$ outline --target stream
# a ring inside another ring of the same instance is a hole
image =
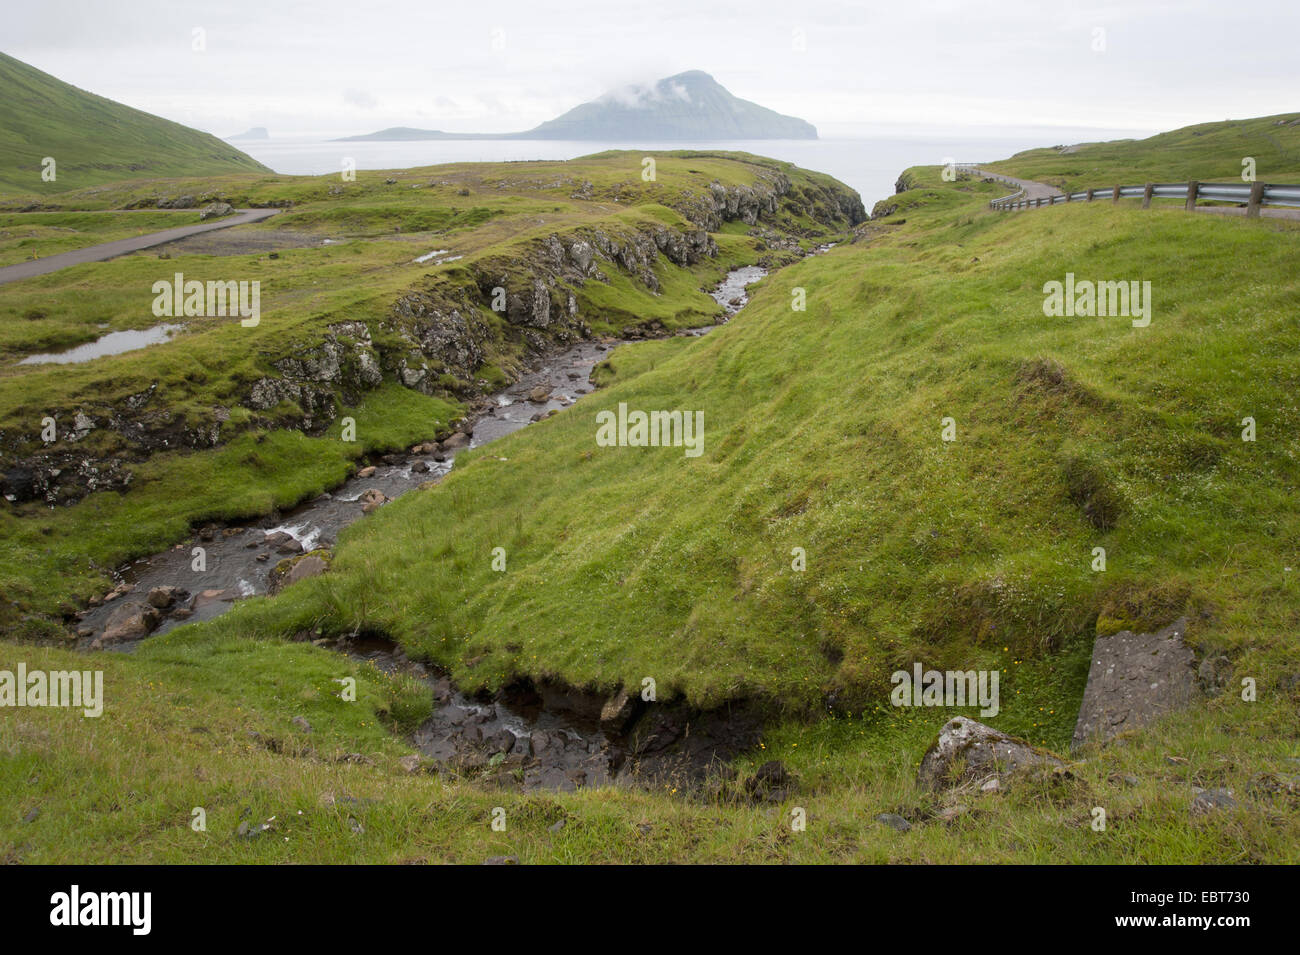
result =
[[[118,587],[100,603],[79,614],[79,646],[129,652],[147,636],[163,633],[181,624],[213,619],[240,599],[268,592],[274,567],[286,558],[334,545],[340,531],[371,509],[449,473],[460,449],[481,447],[575,403],[594,389],[590,374],[620,341],[582,341],[548,358],[503,391],[489,397],[486,410],[445,441],[420,444],[410,451],[384,455],[333,489],[286,512],[245,524],[204,526],[189,540],[120,568]],[[628,713],[642,709],[635,699],[611,718],[606,700],[564,687],[517,685],[485,700],[457,691],[446,677],[405,655],[395,643],[373,636],[356,635],[336,640],[318,639],[314,642],[391,672],[405,672],[428,685],[435,698],[435,712],[416,732],[413,745],[432,763],[507,786],[561,791],[609,783],[622,775],[673,781],[716,768],[719,759],[756,745],[758,721],[696,714],[663,705],[638,723],[640,737],[630,737]],[[724,324],[748,302],[746,287],[767,274],[761,267],[733,269],[711,294],[725,312]],[[146,627],[123,639],[120,621],[129,607],[148,616]],[[203,548],[205,567],[194,570],[194,548]],[[703,336],[717,325],[682,333]]]

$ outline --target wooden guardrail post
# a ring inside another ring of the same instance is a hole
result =
[[[1152,201],[1154,186],[1152,183],[1146,183],[1144,189],[1142,207],[1144,209],[1149,209]]]
[[[1185,205],[1185,210],[1189,212],[1195,211],[1196,204],[1199,191],[1199,181],[1193,180],[1188,183],[1186,207]]]
[[[1068,202],[1067,203],[1071,201],[1071,193],[1067,191],[1064,195],[1065,195],[1065,202]]]
[[[1118,184],[1114,186],[1112,196],[1112,204],[1118,203],[1120,198],[1121,186]]]
[[[1087,201],[1092,201],[1094,197],[1094,189],[1090,187],[1087,191]]]
[[[1249,218],[1257,218],[1260,214],[1260,207],[1262,202],[1264,189],[1264,183],[1257,181],[1252,186],[1248,203],[1246,215]]]

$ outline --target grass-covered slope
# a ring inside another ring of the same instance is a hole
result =
[[[732,325],[704,337],[621,347],[603,372],[609,387],[554,418],[462,459],[440,488],[408,495],[355,526],[326,576],[241,605],[218,621],[150,639],[132,656],[102,656],[108,701],[98,721],[57,709],[8,711],[0,727],[0,855],[7,861],[477,862],[508,853],[528,862],[1296,863],[1300,834],[1294,780],[1298,611],[1295,422],[1295,227],[1102,205],[1058,207],[1017,218],[983,210],[997,184],[940,183],[937,170],[918,170],[906,228],[873,227],[866,238],[773,276]],[[832,712],[774,723],[740,770],[779,758],[796,775],[796,790],[775,806],[619,789],[524,795],[399,767],[400,740],[428,705],[427,694],[286,636],[301,626],[382,628],[446,665],[468,686],[520,673],[607,685],[648,675],[700,702],[759,693],[806,711],[834,692]],[[1223,649],[1260,690],[1252,704],[1230,690],[1041,779],[1019,779],[1005,791],[928,794],[913,785],[918,760],[950,710],[896,710],[888,705],[887,671],[901,664],[996,666],[1003,671],[1001,728],[1064,751],[1074,721],[1094,632],[1158,624],[1184,612],[1197,647]],[[705,451],[596,447],[594,414],[621,401],[637,408],[705,411]],[[1065,275],[1152,281],[1153,322],[1043,316],[1042,284]],[[0,642],[0,667],[72,667],[85,657]],[[1240,810],[1191,815],[1192,786],[1232,788]],[[915,824],[903,834],[874,821],[878,812],[899,812]],[[334,680],[359,677],[359,702],[343,703]],[[490,547],[507,548],[508,571],[492,574]],[[236,827],[273,819],[266,834],[244,839]],[[1258,441],[1239,440],[1243,416],[1257,419]],[[790,570],[793,546],[807,549],[807,571]],[[1107,548],[1106,572],[1091,571],[1094,546]],[[807,291],[807,312],[790,311],[792,289]],[[207,832],[190,828],[194,806],[207,809]],[[791,832],[790,811],[806,810],[808,830]],[[956,441],[941,442],[942,418],[955,418]],[[506,810],[506,831],[491,828],[494,806]],[[1096,806],[1108,811],[1105,831],[1091,827]]]
[[[223,231],[211,253],[175,245],[8,284],[0,298],[0,488],[14,500],[0,499],[0,624],[29,633],[61,632],[64,617],[108,586],[105,574],[123,561],[174,544],[194,521],[251,517],[319,492],[342,479],[361,453],[395,449],[432,438],[465,410],[465,402],[508,384],[539,345],[650,326],[670,330],[712,324],[721,310],[705,292],[735,265],[798,257],[798,251],[767,249],[763,237],[806,247],[847,230],[862,211],[857,195],[829,177],[749,154],[680,152],[658,154],[655,181],[642,180],[642,153],[612,152],[569,162],[462,164],[391,172],[361,172],[356,179],[247,175],[115,183],[60,195],[44,203],[51,211],[0,213],[0,255],[47,256],[96,236],[117,237],[143,222],[165,227],[164,217],[193,215],[156,208],[180,195],[216,195],[238,205],[280,204],[286,210],[261,225]],[[19,364],[31,354],[61,351],[115,332],[155,326],[153,283],[178,273],[189,279],[260,282],[261,323],[249,329],[234,315],[187,318],[184,332],[165,344],[81,364]],[[382,388],[346,364],[337,379],[308,382],[316,409],[288,399],[269,409],[249,403],[256,382],[281,379],[285,361],[315,354],[343,323],[365,325],[369,338],[347,344],[370,356],[383,373]],[[512,297],[544,281],[554,305],[550,323],[490,310],[491,291],[504,277]],[[427,340],[466,344],[467,333],[441,321],[455,309],[477,333],[478,348],[455,367],[420,349]],[[36,498],[17,488],[35,473],[60,482],[95,472],[98,491],[76,484]],[[578,241],[609,244],[593,253],[593,274],[582,275],[551,253]],[[358,415],[358,444],[343,444],[331,422],[352,411]],[[654,239],[693,236],[693,256],[671,258]],[[399,385],[401,367],[429,367],[416,391]],[[58,422],[59,441],[44,445],[40,423],[48,415]],[[94,430],[78,435],[70,428],[80,414],[94,420]],[[437,248],[448,252],[432,261],[416,261]],[[21,209],[30,199],[20,196],[4,205]],[[736,205],[721,206],[715,188]]]
[[[266,171],[264,166],[218,138],[79,89],[0,52],[0,191],[46,195],[124,179]],[[54,158],[56,178],[48,182],[41,179],[45,157]]]
[[[1294,792],[1297,649],[1295,400],[1295,227],[1102,205],[1059,207],[1016,218],[984,210],[997,184],[941,183],[937,170],[915,170],[907,227],[873,226],[861,240],[772,276],[732,325],[704,337],[622,347],[603,371],[609,387],[554,418],[463,458],[441,487],[403,497],[353,528],[325,576],[243,604],[218,621],[150,639],[132,656],[102,656],[108,702],[98,721],[57,709],[8,711],[0,726],[0,855],[7,861],[478,861],[508,853],[526,862],[1297,862],[1300,826]],[[444,774],[406,773],[399,738],[426,711],[427,694],[287,636],[300,627],[387,629],[473,686],[524,673],[608,686],[647,675],[701,703],[748,694],[778,699],[800,713],[771,726],[741,770],[776,757],[794,772],[798,788],[777,806],[691,799],[680,793],[605,789],[567,795],[506,793]],[[1161,623],[1187,612],[1197,647],[1223,649],[1260,690],[1252,704],[1230,690],[1045,778],[1020,780],[1003,793],[924,794],[912,783],[922,752],[950,711],[898,711],[888,705],[887,671],[912,662],[1003,670],[1001,728],[1063,750],[1068,745],[1094,632]],[[1135,329],[1127,318],[1046,318],[1041,285],[1065,275],[1152,281],[1152,324]],[[596,447],[594,415],[615,405],[705,412],[705,451]],[[0,667],[72,667],[85,657],[0,642]],[[1204,816],[1188,814],[1193,786],[1233,788],[1243,808]],[[878,812],[900,812],[916,825],[904,835],[873,821]],[[342,702],[334,680],[359,677],[359,702]],[[273,819],[266,834],[244,839],[236,827]],[[491,572],[492,546],[507,548],[507,572]],[[1258,441],[1240,441],[1240,420],[1257,419]],[[806,810],[808,831],[791,832],[790,810]],[[1106,572],[1091,570],[1094,546],[1107,548]],[[207,832],[191,829],[193,807],[207,809]],[[807,570],[790,569],[794,546],[807,549]],[[808,311],[791,311],[793,289],[806,290]],[[941,441],[942,418],[955,419],[956,441]],[[503,833],[489,825],[498,805],[510,820]],[[1095,806],[1107,809],[1106,831],[1091,828]]]
[[[1300,183],[1300,112],[1265,117],[1200,124],[1159,134],[1145,139],[1077,144],[1029,150],[1002,161],[986,164],[987,169],[1050,184],[1070,191],[1116,184],[1133,185],[1147,182],[1240,181],[1245,168],[1242,161],[1252,157],[1257,180],[1275,183]]]
[[[891,670],[915,660],[969,667],[1039,658],[1124,627],[1153,628],[1188,613],[1195,644],[1253,653],[1256,667],[1297,654],[1285,636],[1298,608],[1294,571],[1300,522],[1289,502],[1296,492],[1297,285],[1290,278],[1300,235],[1294,228],[1098,206],[1007,218],[978,208],[999,185],[941,184],[931,171],[920,181],[936,200],[909,213],[909,225],[801,262],[766,281],[738,320],[706,337],[626,348],[612,356],[614,385],[558,416],[463,460],[441,487],[404,498],[346,534],[331,572],[272,601],[251,603],[215,625],[230,633],[278,634],[303,626],[383,630],[472,686],[526,676],[608,687],[648,677],[702,705],[757,695],[805,712],[830,702],[854,710],[883,696]],[[1068,273],[1087,279],[1150,281],[1154,305],[1150,326],[1138,329],[1128,317],[1046,318],[1043,285]],[[679,448],[597,447],[596,412],[624,403],[631,409],[704,412],[704,451],[692,459]],[[1067,740],[1081,683],[1073,683],[1043,736],[1057,746]],[[491,570],[494,546],[510,555],[506,574]],[[1240,439],[1246,417],[1257,422],[1258,441]],[[807,551],[807,570],[791,569],[796,546]],[[940,438],[944,418],[955,420],[956,441]],[[1097,546],[1106,549],[1106,571],[1091,569]],[[790,307],[798,288],[806,290],[807,311]]]

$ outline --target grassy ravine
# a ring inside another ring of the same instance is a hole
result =
[[[631,345],[612,355],[605,389],[557,416],[465,457],[440,487],[401,498],[344,534],[329,574],[148,642],[132,657],[102,656],[109,704],[99,721],[60,711],[5,711],[0,728],[0,842],[9,861],[477,861],[507,853],[525,862],[954,862],[1135,863],[1300,861],[1300,802],[1251,783],[1298,773],[1299,603],[1295,379],[1298,230],[1290,223],[1222,219],[1099,203],[1011,216],[983,208],[1002,185],[941,181],[938,169],[914,169],[904,226],[872,225],[861,240],[774,274],[732,324],[703,338]],[[661,700],[675,693],[702,705],[753,695],[787,709],[748,764],[778,757],[799,776],[799,790],[780,806],[606,789],[565,796],[497,793],[451,778],[400,771],[401,735],[426,705],[411,686],[362,673],[360,703],[343,704],[330,681],[357,672],[347,660],[287,639],[301,628],[384,630],[474,687],[528,674],[607,688],[655,676]],[[1062,751],[1069,742],[1094,633],[1160,625],[1184,613],[1197,648],[1230,656],[1235,674],[1225,694],[1084,757],[1068,774],[1018,780],[1004,793],[922,794],[912,783],[923,750],[951,711],[890,708],[888,672],[912,665],[1005,670],[998,727]],[[1151,281],[1156,304],[1150,327],[1134,329],[1127,318],[1045,318],[1042,285],[1071,271],[1081,278]],[[617,406],[704,411],[705,451],[596,447],[594,413]],[[0,667],[86,665],[74,654],[0,643]],[[1189,815],[1193,786],[1232,788],[1243,808],[1207,816]],[[253,822],[275,817],[272,831],[250,841],[233,834],[246,807]],[[872,821],[879,812],[899,812],[917,824],[903,835]],[[1237,678],[1257,680],[1259,701],[1240,701]],[[193,806],[208,809],[208,833],[189,830]],[[508,572],[491,572],[492,547],[507,548]],[[1241,418],[1257,419],[1258,441],[1241,442]],[[807,809],[807,832],[790,831],[792,808]],[[490,830],[492,807],[506,808],[507,831]],[[941,442],[941,418],[956,419],[957,441]],[[968,810],[947,824],[932,814],[960,803]],[[1107,571],[1090,570],[1094,546],[1106,547]],[[794,546],[807,549],[807,571],[790,570]],[[1106,832],[1088,826],[1095,806],[1107,809]],[[795,287],[807,290],[807,312],[790,310]],[[312,722],[309,737],[290,724],[296,714]]]
[[[175,245],[12,283],[0,291],[0,476],[22,457],[43,453],[39,423],[48,414],[65,430],[78,412],[107,419],[153,388],[145,410],[152,420],[220,433],[219,448],[144,456],[135,442],[102,425],[79,441],[60,440],[49,449],[126,460],[135,477],[127,492],[103,491],[71,506],[0,502],[0,625],[28,636],[58,637],[67,630],[57,619],[111,586],[105,573],[123,561],[174,543],[197,521],[254,517],[337,484],[362,452],[392,450],[440,435],[464,412],[464,398],[511,381],[525,355],[521,334],[483,301],[475,313],[486,329],[485,360],[470,382],[442,374],[434,396],[402,391],[393,368],[405,347],[392,326],[394,302],[414,291],[436,295],[445,288],[479,299],[475,274],[526,271],[540,243],[552,236],[626,235],[662,227],[695,230],[685,217],[716,182],[742,188],[773,169],[788,175],[797,191],[761,224],[812,243],[835,229],[810,217],[813,193],[823,188],[849,190],[823,175],[752,155],[679,152],[657,154],[657,181],[642,181],[642,153],[614,152],[567,162],[464,164],[389,172],[362,172],[346,183],[339,176],[293,177],[268,174],[116,183],[45,199],[40,213],[0,212],[0,257],[17,251],[43,257],[85,243],[91,233],[114,239],[138,222],[161,227],[197,214],[156,210],[157,202],[183,195],[224,197],[238,206],[285,205],[287,210],[262,224],[227,233],[253,239],[289,233],[300,247],[224,255],[195,254]],[[721,310],[705,292],[729,269],[766,254],[747,228],[717,234],[718,255],[681,268],[661,255],[654,264],[659,292],[605,262],[606,283],[593,278],[573,288],[581,319],[593,335],[614,334],[647,322],[672,330],[713,323]],[[338,394],[339,418],[357,405],[358,444],[340,443],[337,425],[310,439],[295,430],[304,412],[290,403],[259,413],[242,405],[254,380],[279,374],[275,363],[315,348],[332,324],[366,321],[386,379],[380,391]],[[187,319],[185,332],[166,344],[78,365],[19,365],[22,356],[74,347],[107,333],[153,326],[153,283],[179,272],[193,279],[261,282],[261,323],[245,329],[236,317]],[[462,258],[442,265],[413,260],[439,247]],[[26,208],[33,196],[0,197],[5,209]]]

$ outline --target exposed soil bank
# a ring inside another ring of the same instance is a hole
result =
[[[558,684],[518,682],[493,695],[468,696],[456,689],[445,675],[406,656],[394,642],[375,636],[356,636],[337,641],[315,641],[373,665],[387,673],[407,673],[429,686],[434,698],[434,712],[415,733],[411,743],[436,766],[502,789],[567,791],[605,785],[650,787],[695,794],[719,792],[737,778],[729,761],[761,742],[762,713],[757,705],[739,703],[703,713],[680,702],[645,701],[633,691],[608,696]],[[784,773],[768,768],[759,784],[750,779],[744,788],[751,798],[780,800],[791,785]]]

